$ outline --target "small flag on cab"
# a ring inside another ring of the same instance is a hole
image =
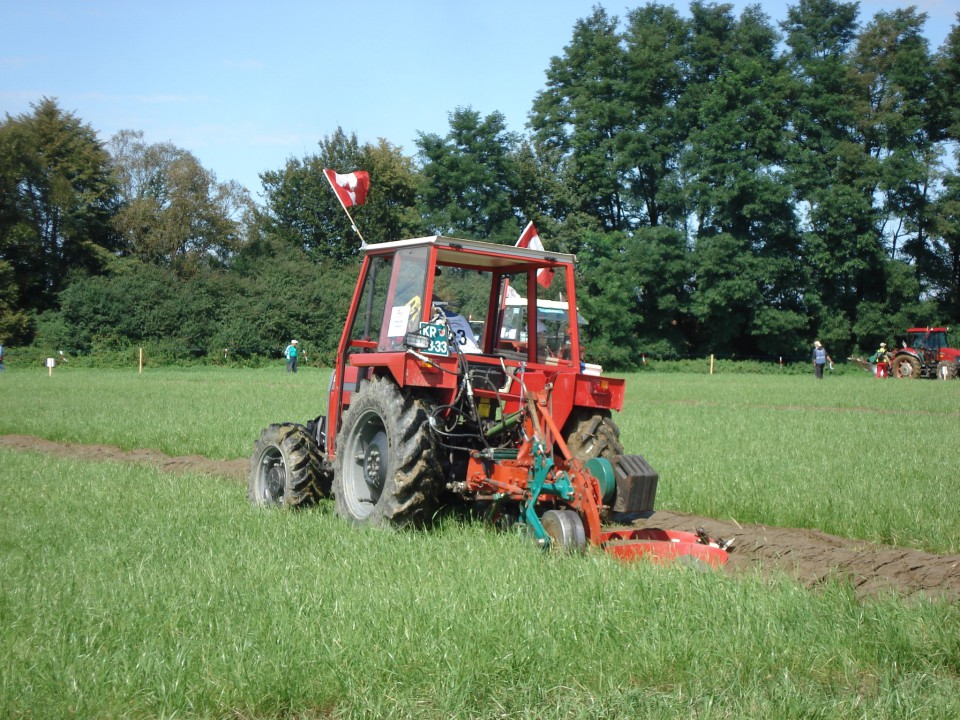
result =
[[[524,230],[515,245],[517,247],[526,247],[538,250],[544,250],[539,234],[532,221],[530,221]],[[544,287],[549,287],[553,279],[554,274],[554,270],[549,268],[542,268],[537,271],[537,282]]]

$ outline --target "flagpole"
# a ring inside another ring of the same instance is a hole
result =
[[[366,246],[366,242],[356,225],[350,213],[345,206],[338,196],[338,199],[346,214],[351,223],[351,227],[361,240],[361,250]]]
[[[349,211],[336,191],[334,193],[347,216],[353,230],[357,234],[361,241],[361,250],[366,246],[365,240],[356,225]]]

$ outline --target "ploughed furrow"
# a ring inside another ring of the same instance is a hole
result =
[[[712,537],[725,539],[734,538],[729,561],[725,567],[727,573],[785,573],[806,587],[814,588],[832,579],[840,578],[849,581],[859,597],[864,598],[894,592],[907,597],[927,596],[960,602],[960,554],[940,555],[904,548],[888,546],[829,535],[818,530],[750,525],[686,514],[658,511],[647,518],[634,520],[629,523],[632,527],[651,527],[691,531],[701,527]],[[0,447],[24,451],[40,452],[64,458],[149,464],[167,472],[204,474],[244,482],[249,466],[248,458],[220,461],[197,456],[172,457],[150,449],[126,450],[106,445],[90,445],[53,441],[25,435],[0,435]]]

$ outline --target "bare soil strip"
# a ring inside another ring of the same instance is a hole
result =
[[[832,578],[844,578],[851,582],[858,596],[864,599],[884,593],[895,593],[912,598],[926,596],[960,602],[960,554],[941,555],[832,536],[816,530],[771,527],[760,525],[741,525],[734,522],[658,510],[649,518],[633,521],[632,526],[693,531],[702,526],[712,538],[735,538],[726,570],[731,573],[782,571],[808,588],[814,588]],[[198,473],[243,482],[250,464],[247,459],[218,461],[198,456],[173,457],[148,449],[126,451],[114,446],[78,444],[52,441],[25,435],[0,435],[0,447],[44,453],[59,457],[146,464],[174,473]]]

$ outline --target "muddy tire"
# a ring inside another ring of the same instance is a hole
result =
[[[620,431],[612,419],[609,410],[579,408],[574,410],[564,429],[564,438],[573,457],[584,460],[600,457],[606,458],[612,461],[615,456],[624,454],[624,449],[619,439]]]
[[[337,439],[333,488],[336,513],[356,524],[383,527],[400,527],[428,522],[435,507],[442,479],[433,437],[429,426],[427,408],[421,401],[405,398],[391,380],[375,378],[362,385],[345,414]]]
[[[921,367],[919,361],[915,358],[909,355],[901,355],[894,358],[891,367],[891,372],[894,377],[901,379],[918,379],[921,375]]]
[[[251,458],[248,476],[248,497],[253,504],[261,506],[277,505],[291,508],[311,505],[329,493],[332,477],[315,441],[301,424],[272,424],[263,430],[255,445]]]
[[[957,372],[956,363],[945,361],[941,361],[937,367],[937,378],[943,380],[950,380],[956,378]]]

